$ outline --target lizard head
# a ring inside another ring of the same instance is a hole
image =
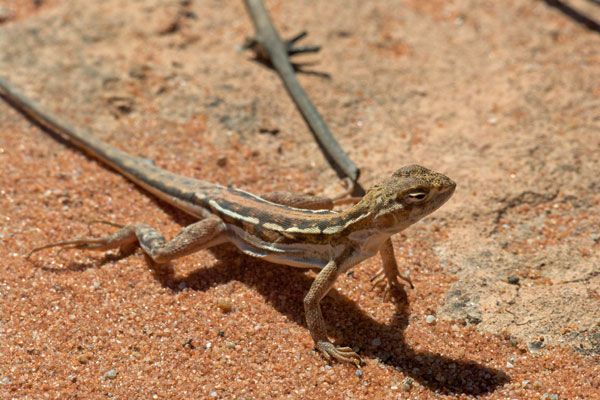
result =
[[[455,190],[456,183],[444,175],[418,165],[410,165],[395,171],[392,176],[385,181],[371,188],[362,200],[363,206],[367,206],[373,215],[373,225],[382,232],[393,234],[404,229],[437,209],[449,199]]]

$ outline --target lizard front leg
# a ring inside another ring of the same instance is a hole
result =
[[[334,203],[332,199],[326,197],[302,194],[285,191],[268,192],[260,196],[262,198],[273,203],[287,206],[301,209],[314,210],[324,209],[329,210],[333,209]]]
[[[318,196],[301,194],[285,191],[278,191],[260,195],[264,199],[279,204],[297,208],[314,210],[319,209],[326,209],[331,210],[336,205],[349,203],[350,204],[356,204],[361,198],[348,198],[335,201],[329,198]],[[391,237],[384,242],[379,251],[383,267],[370,279],[374,287],[385,281],[384,298],[387,299],[393,287],[403,290],[398,278],[403,279],[412,289],[414,287],[410,279],[398,271],[398,266],[395,257]]]
[[[161,263],[190,254],[199,250],[217,245],[227,241],[225,224],[218,217],[210,217],[185,227],[175,238],[168,242],[159,231],[145,224],[139,224],[124,226],[114,233],[106,236],[94,238],[82,238],[71,240],[55,242],[34,248],[27,254],[27,259],[34,253],[43,249],[54,247],[59,247],[63,249],[78,249],[103,251],[115,248],[129,248],[138,245],[157,263]],[[111,225],[119,225],[111,223]]]
[[[374,287],[384,281],[387,281],[384,290],[384,298],[387,298],[392,287],[403,290],[398,279],[399,278],[407,282],[412,289],[414,286],[409,278],[399,272],[393,249],[393,245],[389,237],[382,245],[379,251],[382,261],[383,267],[370,279]]]
[[[312,284],[304,300],[304,304],[305,312],[308,328],[317,348],[329,362],[332,358],[338,361],[352,363],[358,366],[362,361],[359,355],[354,352],[350,347],[337,347],[328,340],[325,324],[320,307],[320,301],[330,290],[340,272],[340,268],[341,262],[332,259],[319,273]]]

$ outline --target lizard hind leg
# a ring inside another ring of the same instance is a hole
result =
[[[124,226],[115,233],[101,237],[89,237],[48,243],[44,245],[33,248],[25,257],[29,259],[31,255],[39,251],[49,248],[58,247],[60,248],[59,252],[68,249],[73,249],[94,250],[101,251],[108,250],[120,247],[123,248],[130,248],[135,245],[138,241],[136,234],[136,228],[139,225],[134,225],[130,226]],[[90,223],[96,222],[95,220]],[[117,224],[110,224],[116,226],[116,225]]]
[[[353,205],[359,202],[362,198],[358,197],[348,197],[353,191],[355,186],[353,182],[349,180],[347,189],[342,193],[332,198],[320,196],[297,193],[286,191],[278,191],[261,194],[261,198],[274,203],[291,207],[309,210],[333,210],[334,206],[347,205]]]
[[[101,237],[90,237],[49,243],[32,249],[26,257],[27,259],[34,253],[47,248],[58,247],[62,249],[75,249],[103,251],[118,248],[127,251],[139,245],[156,263],[162,263],[192,253],[201,249],[214,246],[227,241],[225,224],[218,218],[214,217],[199,221],[184,228],[175,238],[167,242],[163,234],[149,225],[139,224],[124,226],[114,233]],[[118,224],[108,223],[114,226],[119,226]]]
[[[260,197],[273,203],[306,210],[332,210],[334,205],[332,200],[326,197],[316,196],[284,191],[278,191],[261,194]]]

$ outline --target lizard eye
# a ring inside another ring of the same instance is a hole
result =
[[[427,192],[421,189],[417,189],[419,190],[414,190],[408,193],[405,197],[406,200],[411,203],[417,203],[422,201],[426,199],[427,197]]]

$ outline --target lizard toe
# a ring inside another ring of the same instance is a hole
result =
[[[328,342],[318,342],[317,347],[327,360],[335,359],[337,362],[351,363],[358,367],[362,364],[362,358],[355,352],[349,347],[335,347],[332,343]]]

